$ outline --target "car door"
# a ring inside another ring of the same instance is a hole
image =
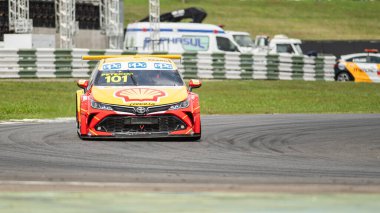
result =
[[[364,58],[354,58],[352,61],[356,63],[356,64],[368,77],[372,82],[380,82],[379,71],[378,64],[376,63],[378,59],[374,56],[368,56]]]
[[[373,81],[376,82],[380,82],[380,56],[369,56],[369,65],[370,63],[373,71],[371,74],[372,74]]]
[[[356,57],[352,59],[353,64],[348,66],[349,69],[352,68],[350,71],[354,75],[355,79],[355,81],[364,82],[380,82],[380,79],[378,75],[378,67],[376,63],[372,63],[371,58],[371,56],[359,56],[361,57]]]

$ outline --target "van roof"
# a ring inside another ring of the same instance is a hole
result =
[[[227,33],[233,35],[246,35],[251,36],[248,32],[238,31],[224,31]]]
[[[160,23],[160,32],[177,32],[198,33],[219,33],[223,34],[225,33],[223,29],[218,26],[210,24],[192,23],[170,23],[162,22],[164,23]],[[150,24],[149,22],[136,22],[138,23],[134,23],[128,24],[127,29],[128,32],[147,32],[151,31]]]

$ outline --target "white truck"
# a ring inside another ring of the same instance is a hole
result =
[[[254,48],[254,44],[255,45],[251,38],[251,36],[248,32],[232,31],[226,31],[227,34],[231,35],[232,39],[236,42],[241,53],[251,53]]]
[[[240,52],[238,45],[233,39],[231,35],[227,33],[221,28],[215,25],[195,23],[165,23],[167,22],[160,23],[160,34],[159,32],[160,39],[158,41],[152,41],[150,35],[151,29],[149,22],[138,22],[134,23],[128,24],[125,35],[124,44],[124,49],[132,51],[136,51],[140,53],[151,52],[151,46],[152,42],[156,42],[158,46],[159,51],[174,53],[193,52],[205,52],[209,53],[222,52]]]
[[[243,52],[248,53],[262,53],[279,54],[304,55],[300,46],[302,41],[298,39],[289,38],[284,35],[276,35],[271,39],[265,35],[257,35],[255,41],[253,42],[249,33],[245,32],[229,31],[225,31],[230,35],[231,35],[235,42],[238,44],[238,48]]]

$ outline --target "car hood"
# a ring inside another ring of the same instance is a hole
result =
[[[121,87],[97,86],[92,87],[92,97],[95,101],[110,104],[130,106],[147,106],[164,105],[179,102],[184,100],[188,97],[188,92],[186,86],[170,86],[166,87],[162,86],[153,87],[139,86]]]

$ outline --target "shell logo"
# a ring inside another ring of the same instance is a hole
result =
[[[124,99],[125,102],[142,101],[140,102],[146,101],[150,101],[157,102],[159,98],[164,96],[167,94],[166,93],[160,90],[147,88],[135,88],[133,89],[126,89],[117,91],[115,94],[116,97],[120,97]]]

